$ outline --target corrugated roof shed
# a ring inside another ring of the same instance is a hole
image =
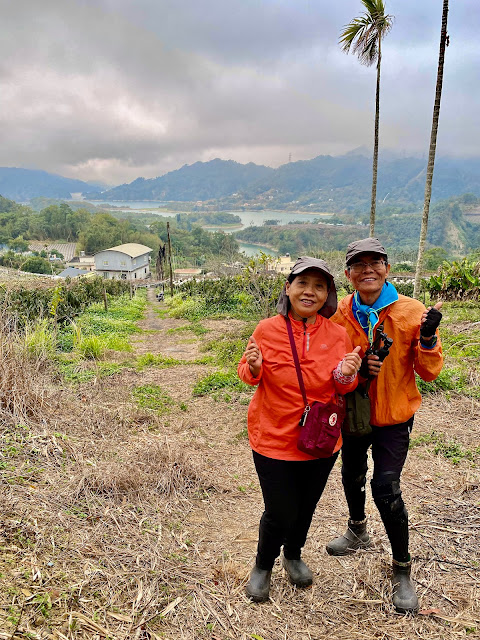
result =
[[[133,258],[135,258],[146,253],[153,251],[152,249],[144,245],[139,244],[135,243],[126,243],[115,247],[104,250],[105,251],[115,251],[123,253]]]

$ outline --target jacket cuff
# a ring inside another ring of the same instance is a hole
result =
[[[263,373],[263,365],[261,366],[260,371],[257,377],[254,377],[251,372],[248,363],[244,362],[239,367],[239,377],[247,384],[254,386],[259,383]]]
[[[353,374],[354,375],[347,376],[342,373],[342,368],[343,358],[337,366],[333,371],[333,375],[334,379],[337,383],[344,384],[349,384],[353,382],[357,377],[357,373]]]

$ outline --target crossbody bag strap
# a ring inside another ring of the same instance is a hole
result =
[[[298,380],[304,403],[306,407],[310,406],[307,399],[305,387],[301,370],[296,347],[294,339],[292,327],[290,319],[287,315],[285,318],[291,347]]]

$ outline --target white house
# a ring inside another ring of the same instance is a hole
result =
[[[95,254],[95,269],[97,273],[107,279],[120,279],[129,280],[149,278],[151,276],[149,262],[149,257],[152,249],[144,245],[133,243],[127,243],[108,249],[99,252]]]
[[[80,251],[80,255],[72,257],[70,261],[65,262],[66,268],[73,267],[77,269],[88,271],[95,271],[95,260],[94,256],[89,255],[85,255],[85,251]]]
[[[285,256],[279,256],[274,263],[274,268],[276,272],[281,273],[289,273],[293,267],[296,261],[291,258],[290,254],[287,253]]]

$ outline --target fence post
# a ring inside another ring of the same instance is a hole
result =
[[[170,224],[171,223],[167,222],[167,228],[168,250],[169,265],[170,279],[170,291],[172,298],[174,294],[173,287],[173,276],[172,267],[171,256],[172,254],[171,250],[170,229]]]

